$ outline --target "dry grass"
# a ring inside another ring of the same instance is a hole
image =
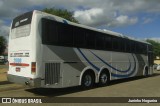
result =
[[[4,74],[0,74],[0,82],[3,81],[7,81],[6,73],[2,73]]]
[[[7,73],[8,67],[4,66],[1,65],[0,68],[0,83],[2,81],[6,81],[7,79],[6,74],[7,76]]]
[[[4,68],[0,69],[0,74],[6,73],[8,69]]]

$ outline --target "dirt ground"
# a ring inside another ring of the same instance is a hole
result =
[[[0,81],[6,81],[7,80],[6,73],[7,75],[8,66],[4,65],[0,65]]]
[[[4,74],[0,74],[0,83],[2,81],[6,81],[7,80],[6,73],[2,73]]]

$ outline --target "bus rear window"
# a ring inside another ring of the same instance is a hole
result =
[[[22,26],[29,24],[31,24],[33,11],[29,12],[28,12],[21,15],[15,18],[14,19],[12,25],[12,29]]]
[[[13,21],[11,29],[11,37],[12,39],[16,38],[29,36],[31,27],[31,24],[33,11],[31,12],[29,12],[21,15],[15,18]]]
[[[11,38],[13,39],[23,37],[29,36],[31,28],[31,24],[27,24],[29,25],[24,25],[20,27],[15,28],[11,30]]]

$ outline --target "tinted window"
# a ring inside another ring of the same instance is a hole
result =
[[[107,50],[111,50],[112,48],[112,40],[110,36],[105,36],[105,49]]]
[[[147,54],[147,45],[142,43],[141,44],[141,54]]]
[[[59,44],[63,46],[64,45],[68,46],[72,46],[73,44],[73,35],[72,26],[67,24],[59,23],[58,26],[58,30]]]
[[[46,19],[42,19],[42,43],[45,44],[61,46],[73,47],[82,48],[92,49],[105,50],[115,51],[122,52],[128,52],[146,54],[147,52],[147,45],[143,43],[138,42],[127,39],[122,38],[114,36],[107,34],[102,33],[93,31],[75,26],[70,25],[68,24],[62,23],[52,20]],[[149,50],[152,50],[152,46],[149,46]]]
[[[58,31],[57,23],[54,21],[46,19],[42,19],[42,43],[45,44],[58,44],[58,32],[57,29]]]
[[[74,45],[77,47],[83,47],[81,48],[85,47],[85,30],[81,28],[75,27],[73,29],[74,41]]]
[[[103,51],[105,42],[104,40],[104,36],[99,33],[97,33],[96,38],[96,49],[102,49]]]
[[[95,32],[88,30],[86,32],[86,44],[87,48],[91,49],[95,49]]]
[[[120,39],[117,37],[113,37],[112,40],[113,50],[114,50],[118,51],[120,48]]]
[[[136,53],[143,54],[145,54],[147,50],[147,46],[145,44],[138,42],[136,44]]]
[[[134,53],[136,52],[136,46],[134,41],[130,41],[130,45],[131,45],[130,51]]]
[[[127,39],[126,38],[125,47],[126,52],[130,52],[131,50],[131,41]]]
[[[25,25],[30,24],[32,19],[33,11],[29,12],[28,12],[21,15],[15,18],[14,19],[12,25],[12,29],[18,27]]]
[[[64,23],[57,22],[53,20],[46,19],[42,19],[42,43],[45,44],[55,45],[68,46],[73,46],[73,33],[72,26],[67,24],[62,24]]]
[[[118,48],[120,48],[119,51],[121,52],[125,52],[125,39],[121,38],[120,38],[119,43],[120,47]]]
[[[105,44],[104,40],[104,36],[103,36],[99,34],[97,34],[96,41],[96,49],[102,49],[103,51],[104,47],[104,43]]]

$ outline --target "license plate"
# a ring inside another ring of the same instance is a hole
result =
[[[21,69],[18,67],[16,67],[16,72],[20,72]]]

